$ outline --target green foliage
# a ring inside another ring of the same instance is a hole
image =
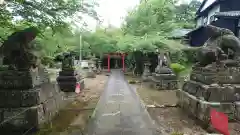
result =
[[[185,66],[182,65],[178,63],[172,63],[170,66],[172,70],[173,70],[176,75],[178,75],[183,71],[186,69]]]
[[[194,63],[196,61],[196,57],[197,51],[201,48],[199,47],[188,47],[190,48],[186,48],[182,50],[185,55],[185,56],[187,59],[189,63]]]
[[[178,23],[178,25],[184,28],[194,28],[195,26],[195,21],[194,21],[196,10],[200,7],[201,3],[201,2],[197,0],[193,0],[188,4],[182,4],[178,6],[176,6],[175,10],[176,16],[175,16],[176,18],[175,19]]]
[[[69,22],[68,20],[74,19],[74,21],[81,21],[82,15],[86,14],[97,19],[97,14],[94,9],[96,3],[84,0],[39,0],[33,0],[29,1],[25,0],[8,0],[5,5],[1,5],[0,10],[1,13],[0,18],[0,26],[2,27],[15,29],[15,23],[18,23],[18,21],[24,21],[26,25],[33,25],[37,26],[41,28],[51,27],[54,31],[58,31],[62,28],[67,27]],[[83,14],[79,14],[79,13],[83,13]]]
[[[174,1],[172,0],[151,0],[147,1],[141,1],[140,5],[137,8],[130,12],[126,19],[126,23],[123,27],[123,32],[131,34],[137,36],[143,36],[147,34],[151,34],[155,35],[158,34],[165,35],[165,33],[171,31],[175,26],[173,19],[174,17]]]
[[[170,135],[184,135],[184,133],[175,132]]]
[[[48,66],[53,67],[54,63],[54,58],[49,56],[46,56],[42,57],[41,61],[43,65],[50,65]]]
[[[141,1],[141,3],[126,16],[125,22],[120,29],[110,26],[106,28],[102,28],[98,27],[95,32],[91,32],[84,30],[75,30],[70,27],[70,20],[78,23],[83,21],[82,16],[86,14],[98,20],[98,18],[94,8],[96,4],[86,0],[43,0],[39,1],[35,0],[30,1],[22,0],[9,0],[6,5],[0,7],[1,16],[0,17],[0,39],[1,43],[6,37],[16,30],[25,28],[29,26],[38,26],[42,32],[40,36],[38,36],[34,44],[36,49],[43,49],[43,56],[42,60],[44,64],[52,64],[54,58],[63,52],[74,50],[78,56],[80,52],[80,34],[82,37],[81,51],[84,58],[92,54],[102,57],[104,53],[115,52],[126,52],[130,54],[135,51],[140,51],[144,53],[151,52],[156,52],[157,48],[161,51],[170,51],[171,60],[180,64],[185,65],[192,62],[194,57],[192,57],[195,53],[195,49],[190,49],[176,41],[167,39],[169,33],[176,28],[192,28],[194,25],[194,14],[200,2],[194,1],[188,5],[184,4],[177,6],[174,4],[176,0],[155,0]],[[133,63],[133,56],[129,55],[127,58],[129,63]]]

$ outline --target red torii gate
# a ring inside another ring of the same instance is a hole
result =
[[[108,72],[110,72],[110,57],[113,55],[117,56],[121,56],[122,60],[122,69],[124,73],[125,71],[125,56],[127,56],[127,53],[121,53],[115,52],[117,53],[109,53],[107,54],[108,60]]]

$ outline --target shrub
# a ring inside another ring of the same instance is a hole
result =
[[[178,77],[179,74],[180,73],[186,69],[185,66],[182,65],[178,63],[172,63],[170,66],[171,68]]]
[[[44,56],[41,60],[42,64],[45,65],[50,65],[48,66],[53,67],[54,63],[54,58],[49,56]]]
[[[182,50],[185,55],[185,56],[188,60],[188,63],[187,64],[191,63],[195,63],[196,59],[196,55],[198,50],[199,50],[200,47],[192,47],[190,48],[186,48]]]
[[[200,47],[188,47],[190,48],[186,48],[176,51],[174,51],[170,52],[170,58],[173,63],[178,63],[184,65],[190,65],[188,64],[192,65],[190,64],[195,63],[196,59],[196,54]]]

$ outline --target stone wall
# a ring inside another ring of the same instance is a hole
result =
[[[59,90],[58,84],[55,82],[51,82],[40,80],[44,81],[38,85],[32,85],[34,81],[28,80],[28,76],[23,77],[23,76],[18,77],[14,78],[9,78],[14,76],[12,75],[7,76],[3,74],[8,71],[0,71],[0,83],[1,81],[0,88],[0,133],[4,132],[11,133],[15,131],[18,133],[27,131],[28,130],[33,130],[38,129],[46,122],[50,121],[53,117],[58,111],[60,109],[67,105],[70,102],[65,100],[65,94]],[[17,73],[12,73],[15,75]],[[26,73],[22,73],[26,75]]]

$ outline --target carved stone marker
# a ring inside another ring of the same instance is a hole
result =
[[[65,53],[64,56],[64,58],[62,62],[62,71],[59,72],[59,76],[57,77],[57,81],[59,85],[61,91],[66,92],[75,92],[76,84],[79,83],[80,85],[80,90],[84,89],[84,80],[81,76],[79,72],[75,70],[74,65],[74,60],[73,56],[69,53]]]
[[[1,68],[0,73],[0,132],[6,134],[12,134],[13,130],[19,134],[23,134],[21,133],[27,131],[34,129],[39,129],[43,123],[50,121],[60,108],[64,106],[63,99],[64,94],[59,91],[56,83],[50,81],[49,76],[44,67],[42,66],[38,56],[34,51],[34,49],[29,42],[35,38],[36,34],[30,30],[32,29],[29,29],[17,32],[12,35],[8,37],[8,40],[6,40],[1,48],[1,51],[4,51],[3,56],[6,61],[5,66],[8,68]],[[17,51],[19,55],[15,54]]]
[[[234,34],[233,34],[227,30],[219,28],[212,26],[207,26],[208,29],[214,29],[214,32],[210,33],[212,37],[208,40],[203,48],[198,52],[202,57],[199,55],[197,64],[192,68],[192,72],[189,81],[185,82],[181,90],[177,90],[177,96],[179,99],[178,103],[181,108],[204,123],[208,126],[210,118],[210,109],[213,108],[228,115],[230,120],[233,118],[240,120],[240,86],[239,88],[240,80],[240,65],[239,61],[240,45],[239,39],[235,38]],[[209,51],[207,52],[216,51],[215,47],[219,50],[227,49],[225,51],[229,48],[233,49],[234,57],[229,57],[229,53],[222,51],[217,55],[213,56],[209,59],[208,55],[212,53],[205,53],[207,49]],[[225,55],[227,60],[219,58]],[[232,48],[234,45],[234,49]]]
[[[98,64],[96,65],[98,65],[97,70],[97,74],[100,74],[102,71],[102,61],[100,60],[98,60]]]
[[[142,76],[142,80],[144,81],[148,81],[150,76],[151,76],[151,73],[149,68],[150,64],[149,62],[145,62],[144,67],[143,75]]]
[[[152,82],[151,85],[152,86],[157,89],[162,90],[174,90],[178,88],[178,83],[176,75],[173,72],[169,66],[169,60],[167,58],[169,57],[165,56],[168,54],[163,54],[158,56],[158,64],[155,70],[155,73],[152,73],[151,82]]]

